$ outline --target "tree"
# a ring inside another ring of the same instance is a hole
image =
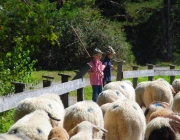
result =
[[[117,0],[106,0],[104,1],[96,0],[96,3],[99,9],[101,9],[103,15],[107,16],[112,20],[116,19],[124,25],[127,36],[128,41],[133,45],[132,49],[138,64],[144,64],[148,62],[150,63],[154,63],[157,61],[170,61],[178,57],[178,53],[179,51],[178,47],[179,33],[179,4],[180,4],[178,0],[173,1],[169,0],[124,0],[123,1]]]
[[[54,4],[50,4],[47,0],[42,3],[38,3],[33,1],[28,1],[26,2],[10,0],[8,1],[3,1],[1,5],[0,16],[0,61],[0,86],[1,84],[0,93],[3,95],[13,92],[13,89],[11,85],[11,81],[24,82],[29,82],[31,73],[34,69],[33,67],[36,61],[29,58],[32,53],[39,48],[38,43],[43,39],[47,40],[52,43],[57,42],[57,35],[53,32],[54,26],[50,23],[53,18],[53,12],[54,8]]]

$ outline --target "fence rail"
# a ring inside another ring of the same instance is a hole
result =
[[[26,98],[35,97],[39,96],[45,93],[54,93],[60,95],[61,95],[68,92],[82,88],[88,85],[89,83],[86,79],[82,78],[75,80],[59,84],[44,88],[43,88],[36,90],[32,90],[19,93],[14,94],[12,95],[0,97],[0,112],[4,112],[5,111],[16,107],[20,101]]]
[[[135,70],[131,71],[123,71],[122,74],[123,76],[121,77],[126,78],[136,78],[141,77],[156,76],[175,76],[180,75],[180,70],[157,70],[151,69],[153,70],[139,70],[133,71]]]

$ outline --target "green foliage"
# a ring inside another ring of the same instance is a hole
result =
[[[19,0],[13,1],[15,0],[9,0],[1,3],[2,9],[0,12],[0,37],[1,35],[0,42],[0,95],[6,95],[13,92],[13,87],[11,84],[12,81],[28,83],[32,82],[30,78],[31,72],[35,70],[34,67],[37,58],[31,58],[31,54],[35,51],[39,49],[39,44],[41,40],[46,40],[54,45],[55,41],[58,45],[57,35],[54,32],[53,17],[58,15],[53,12],[55,4],[50,4],[49,1],[43,1],[43,3],[39,3],[34,1],[25,1],[23,2]]]
[[[86,53],[82,47],[80,41],[76,35],[73,31],[72,27],[74,27],[79,36],[89,53],[92,54],[93,49],[97,47],[103,49],[105,46],[110,45],[117,50],[117,54],[114,59],[125,59],[128,61],[133,61],[133,56],[131,50],[131,45],[127,43],[125,36],[123,27],[119,23],[115,21],[111,21],[107,19],[102,17],[97,9],[93,9],[88,6],[84,5],[79,7],[71,1],[67,1],[64,5],[60,10],[60,18],[57,17],[53,19],[55,24],[54,26],[57,31],[58,39],[60,46],[56,44],[53,45],[43,40],[42,45],[44,50],[39,52],[35,53],[33,57],[37,56],[41,56],[38,60],[37,66],[41,69],[50,70],[56,70],[79,69],[83,67],[85,63],[89,62],[90,60]]]
[[[0,133],[4,133],[8,131],[11,125],[13,125],[14,121],[14,109],[12,109],[7,111],[6,111],[2,113],[0,113]]]
[[[72,64],[77,62],[77,61],[82,63],[83,64],[89,61],[90,60],[85,52],[82,47],[82,44],[80,44],[80,40],[78,38],[72,30],[72,26],[73,26],[80,37],[83,43],[87,49],[91,56],[91,54],[95,47],[99,48],[103,50],[104,47],[110,45],[117,51],[117,54],[116,59],[120,59],[118,58],[129,60],[129,56],[132,56],[131,51],[131,47],[126,41],[125,35],[122,30],[123,30],[122,26],[118,22],[114,22],[107,19],[103,18],[97,10],[88,8],[84,9],[79,8],[77,11],[73,12],[73,18],[65,18],[61,27],[62,27],[63,35],[60,39],[61,45],[66,46],[62,48],[64,53],[65,50],[72,50],[72,54],[67,56],[72,56],[72,58],[78,58]],[[69,58],[69,59],[71,63],[71,58]]]
[[[130,22],[130,25],[136,25],[140,23],[146,22],[150,17],[150,16],[154,14],[155,11],[159,11],[162,7],[162,4],[164,0],[152,0],[148,1],[134,2],[125,2],[125,11],[128,16],[132,19],[132,22]],[[125,23],[129,24],[128,22]]]

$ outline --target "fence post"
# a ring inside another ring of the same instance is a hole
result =
[[[43,88],[46,87],[47,87],[51,86],[52,82],[50,79],[54,79],[54,77],[50,76],[42,76],[42,78],[46,78],[46,80],[43,80]]]
[[[148,70],[155,68],[154,67],[154,65],[152,64],[145,64],[148,66]],[[148,79],[148,81],[153,81],[154,80],[154,76],[149,76]]]
[[[84,99],[84,88],[81,88],[77,89],[77,101],[83,101]],[[76,76],[79,72],[79,70],[74,70],[75,73],[76,71]]]
[[[133,78],[133,86],[135,89],[138,83],[138,78]],[[132,65],[133,70],[138,70],[139,66]]]
[[[60,97],[62,101],[65,108],[67,108],[69,105],[69,93],[65,93],[62,95],[60,95]],[[61,82],[63,83],[68,82],[68,79],[72,76],[65,74],[59,74],[61,73],[57,74],[61,76]]]
[[[175,76],[170,76],[170,84],[173,84],[171,83],[175,80]],[[171,69],[175,69],[175,65],[169,64],[170,68]]]
[[[19,82],[13,82],[15,81],[11,82],[11,84],[15,85],[15,93],[17,93],[24,92],[25,88],[25,85],[27,84]]]
[[[117,72],[117,76],[116,80],[118,81],[122,81],[123,77],[123,65],[125,61],[116,61],[118,64]]]
[[[79,71],[76,70],[75,73],[76,71],[76,75],[73,79],[73,80],[81,78],[83,78],[84,75],[88,72],[91,67],[92,66],[88,63]],[[81,89],[77,89],[77,101],[83,101],[84,99],[84,88],[79,88]]]

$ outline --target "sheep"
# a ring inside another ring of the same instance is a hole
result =
[[[111,82],[105,85],[103,91],[107,90],[108,89],[119,90],[123,95],[124,93],[125,97],[134,101],[135,101],[135,89],[133,87],[131,82],[129,81],[118,81],[114,82]]]
[[[174,97],[172,106],[172,110],[175,112],[179,112],[180,110],[180,92],[178,92]]]
[[[34,111],[39,109],[40,110],[42,109],[48,112],[54,116],[54,117],[59,119],[62,121],[56,122],[58,121],[51,120],[52,127],[58,126],[62,126],[63,125],[63,121],[65,112],[64,108],[61,104],[60,106],[60,101],[58,101],[58,102],[53,99],[53,93],[51,96],[52,97],[51,99],[49,99],[45,97],[46,95],[41,96],[32,98],[27,98],[19,102],[19,103],[16,109],[15,108],[14,118],[14,122],[16,122],[20,119],[27,114],[28,114]],[[48,94],[47,96],[49,96]]]
[[[149,118],[152,113],[158,110],[163,109],[165,108],[170,109],[170,104],[169,104],[165,102],[154,102],[150,104],[149,107],[147,107],[144,113],[144,114],[146,118],[146,123],[150,122],[149,121]]]
[[[104,123],[103,116],[101,109],[98,104],[92,101],[80,101],[82,102],[78,102],[71,106],[67,108],[66,109],[65,118],[64,116],[64,121],[63,125],[67,132],[68,132],[73,128],[79,123],[83,121],[88,121],[94,124],[95,125],[102,127],[104,127]],[[98,133],[94,133],[93,138],[101,138],[103,134],[101,133],[103,132],[96,132]]]
[[[38,97],[41,98],[51,99],[59,103],[60,105],[60,106],[64,107],[64,106],[61,100],[60,96],[54,93],[44,93],[46,94],[42,94],[42,95]]]
[[[158,117],[149,122],[146,129],[145,136],[145,140],[179,140],[180,138],[180,114],[175,114],[176,113],[163,117]]]
[[[88,121],[82,121],[81,123],[77,124],[77,126],[72,129],[69,133],[71,134],[75,134],[76,135],[72,135],[74,136],[69,139],[71,140],[93,140],[93,133],[97,131],[98,133],[101,129],[102,132],[106,132],[108,131],[104,129],[95,125]]]
[[[163,109],[161,109],[157,110],[151,114],[149,118],[148,123],[155,118],[160,117],[166,116],[174,113],[173,112],[171,109],[165,108]]]
[[[107,103],[110,103],[118,99],[119,98],[125,99],[126,98],[120,91],[116,90],[106,90],[102,92],[98,95],[97,102],[97,104],[100,106]]]
[[[136,102],[129,99],[126,99],[122,101],[114,101],[105,114],[104,119],[104,128],[109,132],[107,133],[106,134],[106,139],[109,140],[116,140],[120,139],[125,140],[142,140],[145,132],[146,124],[144,115],[142,110]]]
[[[18,133],[14,134],[3,133],[5,134],[0,134],[0,140],[29,140],[31,139],[22,133]]]
[[[112,104],[113,102],[109,103],[107,103],[102,105],[101,108],[103,114],[103,118],[108,109]],[[122,101],[128,98],[125,98],[127,97],[123,98],[120,98],[116,100],[117,101]],[[114,101],[114,102],[115,102],[115,101]]]
[[[142,109],[143,105],[145,108],[144,99],[144,93],[146,86],[152,81],[145,81],[140,83],[136,86],[135,91],[135,93],[136,97],[135,95],[136,101]]]
[[[144,102],[146,107],[147,107],[154,101],[159,101],[166,102],[170,104],[172,104],[173,99],[172,90],[170,87],[170,83],[169,85],[168,82],[162,79],[159,79],[155,81],[150,82],[152,83],[147,84],[147,85],[144,92]]]
[[[180,90],[180,79],[176,79],[172,82],[172,86],[175,92],[178,93]]]
[[[62,127],[54,127],[50,132],[49,137],[48,135],[48,140],[54,140],[56,139],[59,140],[57,139],[62,140],[68,140],[69,138],[69,136],[66,130]]]
[[[24,116],[24,117],[18,120],[15,124],[11,126],[7,133],[10,134],[22,133],[24,134],[32,140],[47,140],[50,130],[51,132],[52,127],[50,123],[50,119],[48,113],[43,110],[37,110],[33,112]]]
[[[107,104],[103,104],[101,107],[101,108],[103,114],[103,118],[108,109],[112,104],[113,103],[105,103]]]

